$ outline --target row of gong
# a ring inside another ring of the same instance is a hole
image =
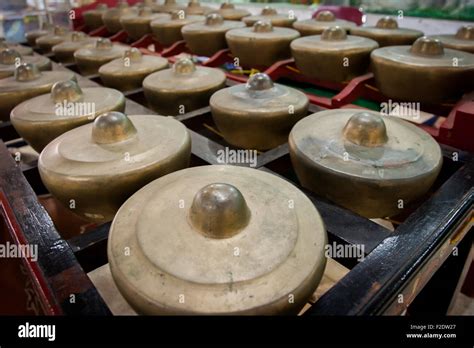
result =
[[[191,138],[185,126],[173,118],[154,115],[123,115],[125,99],[121,92],[105,87],[79,88],[73,73],[65,71],[40,71],[34,63],[24,63],[16,67],[14,75],[0,80],[0,106],[10,106],[12,124],[29,144],[41,152],[38,165],[43,182],[55,197],[74,212],[92,221],[103,222],[113,219],[108,242],[108,258],[113,277],[121,293],[137,312],[147,314],[264,314],[297,313],[315,290],[324,272],[326,235],[323,222],[311,201],[293,185],[275,176],[255,169],[223,165],[188,168],[191,151]],[[438,175],[442,162],[440,147],[427,133],[407,122],[375,112],[350,109],[323,111],[307,116],[308,102],[306,95],[295,89],[274,83],[266,74],[255,74],[244,84],[224,88],[225,76],[220,70],[196,66],[185,57],[172,67],[155,72],[144,79],[143,86],[151,102],[159,100],[158,107],[167,101],[159,94],[168,90],[171,104],[181,105],[194,98],[188,87],[197,92],[206,90],[214,121],[226,140],[237,148],[268,149],[288,141],[293,166],[302,186],[366,217],[394,216],[407,204],[425,194]],[[139,53],[131,49],[124,58],[133,64]],[[0,52],[7,57],[16,57],[11,48]],[[122,70],[126,70],[122,56],[118,64]],[[100,39],[100,44],[109,45],[108,41]]]
[[[378,88],[387,97],[401,100],[436,104],[454,101],[474,88],[474,48],[474,26],[462,26],[457,34],[434,37],[424,37],[422,32],[398,27],[396,20],[389,17],[381,18],[375,27],[355,27],[352,22],[336,19],[330,11],[320,12],[315,19],[300,21],[289,20],[287,16],[275,14],[267,9],[259,16],[242,17],[254,23],[252,27],[245,27],[244,22],[223,19],[221,14],[213,13],[197,18],[180,18],[181,13],[163,14],[152,14],[161,17],[152,21],[146,16],[139,14],[142,9],[138,13],[121,16],[122,22],[130,16],[154,32],[157,40],[172,38],[168,43],[184,38],[191,52],[198,55],[211,56],[228,45],[234,57],[238,58],[238,64],[247,67],[264,67],[293,55],[297,67],[303,75],[322,81],[345,82],[368,71],[370,64]],[[166,60],[149,57],[141,58],[138,52],[121,61],[119,57],[127,50],[122,44],[113,44],[106,39],[97,40],[82,33],[72,33],[56,27],[50,35],[45,31],[26,34],[45,52],[52,50],[60,61],[67,62],[76,62],[83,74],[99,73],[106,85],[123,90],[141,87],[141,82],[148,74],[166,67]],[[157,107],[159,113],[178,114],[176,108],[161,108]],[[292,25],[298,30],[282,27],[272,27],[276,25]],[[147,80],[144,90],[154,89]],[[133,29],[125,25],[130,35]],[[347,35],[346,30],[350,30],[352,35]]]
[[[325,267],[325,247],[327,240],[323,222],[312,202],[297,188],[279,177],[256,169],[227,165],[216,165],[188,168],[191,152],[191,137],[185,126],[174,118],[155,115],[124,115],[124,96],[117,90],[102,87],[80,88],[70,75],[68,80],[55,83],[50,94],[44,94],[22,102],[10,113],[12,123],[25,140],[39,150],[34,141],[46,143],[37,162],[41,178],[51,194],[75,213],[95,222],[113,221],[108,239],[108,259],[113,278],[122,295],[139,314],[269,314],[298,313],[319,284]],[[244,84],[221,89],[213,94],[210,102],[214,120],[228,141],[239,146],[254,142],[271,147],[288,140],[293,167],[302,185],[318,194],[367,217],[391,216],[401,211],[400,203],[407,204],[425,194],[438,175],[442,164],[441,148],[429,134],[408,122],[374,112],[349,109],[323,111],[307,116],[308,99],[301,91],[274,83],[266,74],[255,74]],[[176,62],[175,70],[192,68],[189,58]],[[18,75],[32,67],[25,64],[18,67]],[[95,105],[93,113],[86,111],[89,104]]]

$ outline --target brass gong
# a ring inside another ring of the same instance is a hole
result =
[[[34,64],[42,71],[51,70],[52,66],[51,61],[47,58],[39,55],[29,56],[22,56],[20,53],[13,49],[0,50],[0,79],[14,75],[16,67],[22,63],[27,63]]]
[[[352,27],[349,32],[353,35],[365,37],[377,41],[380,47],[400,45],[410,45],[418,38],[423,36],[423,32],[416,30],[398,27],[398,22],[392,17],[387,16],[378,20],[375,27]]]
[[[185,25],[181,30],[184,39],[191,52],[195,54],[209,57],[211,56],[220,50],[227,48],[226,36],[226,32],[232,29],[245,27],[245,24],[239,21],[225,21],[222,16],[216,13],[207,14],[206,16],[205,22],[198,22]]]
[[[135,48],[130,49],[125,51],[123,56],[101,66],[99,70],[99,74],[104,85],[123,91],[126,91],[141,88],[144,78],[150,74],[168,67],[168,60],[162,57],[142,55],[139,49]]]
[[[303,93],[293,88],[273,83],[269,76],[263,73],[259,73],[251,76],[246,84],[240,84],[220,90],[212,95],[210,102],[213,120],[227,142],[237,147],[249,149],[265,150],[273,148],[286,142],[290,131],[294,124],[307,115],[309,104],[307,96]]]
[[[109,112],[96,118],[94,122],[73,129],[61,135],[46,146],[39,157],[38,168],[44,184],[56,198],[73,212],[89,220],[100,223],[112,220],[119,207],[135,192],[156,178],[187,167],[189,163],[191,144],[190,135],[182,123],[171,118],[154,115],[141,115],[127,116],[119,112]]]
[[[120,22],[121,16],[136,13],[138,8],[130,7],[126,1],[120,1],[116,8],[110,9],[104,12],[102,16],[103,22],[107,29],[110,34],[114,34],[122,30],[123,28]]]
[[[21,45],[0,40],[0,52],[7,49],[12,49],[16,51],[22,56],[29,56],[33,55],[33,49],[30,47],[28,47]]]
[[[153,73],[144,79],[143,84],[144,93],[147,100],[150,105],[154,110],[163,115],[177,115],[186,113],[209,105],[209,100],[212,94],[225,86],[226,76],[220,69],[197,66],[188,58],[182,58],[177,61],[171,69],[167,69]]]
[[[87,75],[97,74],[100,67],[105,64],[115,59],[120,58],[129,47],[125,45],[112,43],[109,38],[99,38],[96,42],[95,46],[91,47],[85,47],[75,51],[74,56],[75,61],[79,68],[82,74]]]
[[[94,9],[86,11],[83,14],[84,23],[88,29],[93,30],[97,29],[103,26],[104,24],[102,17],[109,9],[108,10],[108,5],[104,3],[99,3]]]
[[[75,80],[75,73],[68,71],[47,71],[41,72],[36,65],[29,63],[21,63],[15,70],[14,76],[4,78],[0,80],[0,121],[9,121],[11,110],[17,105],[24,101],[39,95],[49,93],[53,84],[59,81],[70,80]]]
[[[50,23],[44,21],[39,29],[29,31],[25,33],[25,38],[27,41],[29,46],[34,47],[36,47],[36,39],[42,36],[48,35],[54,31],[54,25]]]
[[[356,26],[357,25],[353,22],[341,19],[337,19],[334,14],[330,11],[321,11],[313,18],[307,20],[297,21],[293,23],[293,27],[298,30],[301,36],[318,35],[322,34],[324,30],[328,28],[337,26],[347,31]]]
[[[431,38],[437,39],[441,41],[444,47],[452,49],[461,50],[467,52],[474,53],[474,25],[466,25],[461,27],[460,27],[455,35],[441,35],[431,36]]]
[[[466,52],[444,48],[440,41],[432,38],[423,37],[418,39],[412,46],[396,46],[380,48],[373,51],[371,55],[372,65],[376,83],[381,92],[388,97],[405,101],[432,103],[439,103],[447,101],[455,101],[461,97],[463,93],[474,90],[474,55]]]
[[[69,80],[55,83],[51,89],[51,93],[42,95],[26,100],[15,107],[11,113],[11,122],[17,131],[39,154],[47,144],[60,135],[72,129],[93,121],[99,115],[111,111],[125,111],[125,98],[122,93],[114,89],[99,87],[85,88],[81,89],[76,82]]]
[[[96,44],[97,38],[87,36],[84,32],[73,32],[69,40],[63,42],[52,47],[52,51],[59,62],[66,64],[74,63],[74,53],[78,50],[86,46],[90,47]]]
[[[209,7],[205,6],[201,6],[200,2],[197,0],[190,0],[188,3],[187,7],[185,9],[186,14],[191,15],[205,15],[211,12],[213,9]]]
[[[348,81],[355,77],[363,74],[367,72],[370,62],[370,53],[379,46],[376,41],[362,37],[347,35],[344,29],[340,27],[331,27],[324,30],[321,35],[308,36],[295,40],[291,44],[291,50],[297,67],[303,75],[313,78],[325,81],[342,82]]]
[[[226,20],[235,20],[239,21],[244,17],[249,16],[252,14],[250,12],[244,9],[241,9],[235,8],[234,4],[233,4],[229,2],[225,2],[221,4],[220,9],[216,12],[218,13]]]
[[[235,166],[197,166],[170,174],[152,182],[133,195],[119,210],[111,226],[108,243],[108,259],[113,278],[122,295],[138,313],[149,315],[260,315],[297,314],[315,291],[321,279],[326,263],[324,252],[327,238],[323,222],[312,202],[296,187],[277,176],[254,169]]]
[[[36,46],[41,49],[42,53],[51,53],[52,47],[62,42],[70,40],[72,33],[67,28],[56,26],[52,33],[42,36],[36,39]]]
[[[246,25],[251,27],[258,21],[270,21],[274,27],[285,27],[292,28],[293,24],[296,20],[296,17],[292,16],[291,13],[287,15],[280,14],[273,8],[267,6],[261,11],[260,15],[248,16],[241,19]]]
[[[165,13],[171,13],[175,11],[179,11],[183,10],[184,11],[186,7],[181,5],[176,2],[176,0],[163,0],[165,1],[161,4],[157,4],[151,5],[152,9],[154,12]]]
[[[155,38],[161,45],[165,46],[169,46],[173,44],[178,41],[183,40],[183,37],[181,31],[182,27],[188,24],[206,20],[204,16],[194,15],[187,15],[184,10],[178,10],[172,12],[170,16],[166,17],[161,17],[153,20],[150,24],[151,30]]]
[[[400,213],[407,204],[425,194],[434,182],[441,168],[442,156],[440,147],[430,135],[416,126],[395,116],[384,116],[377,112],[365,111],[358,109],[337,109],[318,112],[303,119],[294,126],[289,137],[289,144],[291,159],[298,178],[303,186],[332,201],[365,217],[374,218],[392,216]]]
[[[291,57],[290,42],[300,36],[297,31],[289,28],[275,27],[268,21],[257,21],[251,29],[247,27],[238,29],[232,29],[226,33],[226,39],[233,56],[239,60],[239,65],[245,67],[266,67],[271,65],[277,61]]]
[[[154,19],[161,18],[168,18],[168,15],[164,14],[154,14],[150,7],[140,7],[136,13],[125,14],[120,17],[120,22],[123,28],[131,39],[137,40],[150,33],[151,33],[150,24]]]

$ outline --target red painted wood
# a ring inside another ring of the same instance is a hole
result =
[[[337,95],[333,97],[331,103],[334,108],[337,108],[348,104],[353,102],[363,94],[366,89],[365,84],[373,81],[373,73],[369,73],[364,75],[357,77],[350,81]]]
[[[131,45],[132,47],[141,48],[146,48],[150,45],[154,43],[154,42],[153,38],[151,34],[146,34],[148,35],[145,35],[138,40],[132,43]]]
[[[109,39],[113,42],[117,42],[126,43],[129,37],[125,30],[122,30],[117,33],[109,37]]]
[[[101,27],[96,29],[90,32],[89,35],[95,37],[109,37],[110,35],[110,34],[105,26],[103,26]]]
[[[182,53],[189,53],[186,44],[184,40],[182,40],[175,43],[161,52],[161,56],[168,58],[173,61],[176,59],[172,57]]]
[[[48,285],[48,281],[40,269],[37,263],[28,258],[23,258],[22,260],[29,274],[37,293],[44,311],[48,315],[59,315],[63,313],[59,305],[56,301]],[[0,188],[0,209],[2,210],[8,230],[13,241],[16,245],[24,245],[29,244],[23,235],[17,220],[3,191]]]
[[[218,67],[230,61],[232,57],[231,57],[229,49],[222,49],[217,52],[211,57],[202,64],[203,66],[214,67]]]
[[[471,152],[474,152],[474,138],[472,135],[474,132],[474,93],[471,93],[464,98],[455,105],[450,113],[439,129],[430,126],[422,125],[423,129],[430,133],[438,142]]]

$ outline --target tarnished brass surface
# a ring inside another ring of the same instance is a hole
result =
[[[290,42],[300,36],[297,31],[289,28],[273,27],[269,21],[257,21],[251,29],[247,27],[238,29],[233,29],[227,32],[225,36],[228,44],[233,56],[239,59],[239,66],[248,67],[266,67],[271,65],[277,61],[291,57]]]
[[[161,44],[165,46],[169,46],[173,44],[178,41],[183,40],[183,37],[181,31],[182,27],[188,24],[206,20],[204,16],[194,15],[186,15],[185,10],[179,10],[177,11],[173,11],[170,16],[166,17],[161,17],[152,21],[150,24],[151,30],[153,34],[155,39]]]
[[[51,70],[52,66],[51,61],[47,58],[39,55],[31,56],[22,56],[19,52],[14,49],[9,48],[0,51],[0,79],[14,75],[15,70],[18,65],[22,63],[27,63],[34,64],[42,71]]]
[[[191,15],[205,15],[213,11],[213,9],[209,7],[205,6],[201,6],[200,2],[197,0],[190,0],[187,5],[185,9],[186,14]]]
[[[319,284],[326,264],[324,250],[327,238],[323,222],[317,210],[308,198],[294,186],[277,176],[251,168],[211,165],[181,170],[154,181],[133,195],[119,210],[110,229],[108,248],[109,263],[114,280],[123,296],[138,313],[153,315],[211,314],[256,315],[297,314]],[[123,251],[126,246],[133,250],[127,257]],[[184,202],[182,208],[178,202]]]
[[[386,47],[374,50],[371,55],[372,65],[376,83],[381,92],[391,98],[407,101],[434,103],[439,103],[450,100],[455,101],[464,93],[474,90],[474,55],[466,52],[444,48],[439,40],[423,37],[418,39],[412,46],[400,46]]]
[[[93,47],[98,39],[88,36],[82,32],[73,32],[69,40],[63,42],[52,47],[52,51],[58,60],[63,63],[74,63],[74,53],[78,50],[84,47]]]
[[[177,115],[192,111],[209,105],[209,100],[212,94],[225,86],[226,76],[220,69],[197,66],[189,59],[185,58],[177,61],[172,68],[153,73],[144,79],[143,86],[145,96],[149,104],[154,110],[163,115]]]
[[[105,64],[115,59],[120,58],[129,47],[125,45],[112,43],[108,38],[99,38],[96,42],[95,46],[82,48],[74,52],[74,59],[82,74],[86,75],[97,74],[100,67]]]
[[[47,71],[41,72],[36,65],[28,63],[23,63],[16,68],[14,76],[4,78],[0,80],[0,121],[9,121],[11,110],[17,105],[24,101],[39,95],[49,93],[53,84],[59,81],[70,80],[75,80],[75,74],[68,71]]]
[[[353,109],[339,109],[318,112],[305,118],[296,124],[290,133],[289,144],[291,159],[298,178],[303,186],[330,200],[363,216],[371,218],[392,216],[402,212],[404,207],[427,192],[437,177],[442,165],[442,156],[440,147],[430,135],[416,126],[394,116],[384,116],[376,112]]]
[[[43,53],[51,53],[52,47],[58,44],[71,39],[72,33],[67,28],[56,26],[53,32],[49,34],[40,37],[36,39],[36,46],[40,48]]]
[[[166,13],[171,13],[175,11],[185,10],[187,8],[186,7],[182,5],[177,3],[176,0],[164,0],[164,2],[160,4],[155,4],[151,5],[153,12]]]
[[[207,14],[206,16],[205,22],[198,22],[185,25],[181,30],[183,37],[190,51],[195,54],[210,57],[218,51],[227,48],[226,36],[225,35],[228,30],[245,27],[245,24],[239,21],[227,21],[222,18],[222,16],[216,13]]]
[[[168,67],[168,60],[165,58],[154,56],[143,56],[137,48],[132,48],[126,51],[125,51],[123,56],[101,66],[99,70],[99,74],[104,84],[109,87],[115,88],[122,91],[126,91],[141,88],[144,78],[150,74]]]
[[[45,146],[60,135],[72,129],[93,121],[99,115],[111,111],[118,111],[123,112],[125,108],[125,98],[122,93],[114,89],[99,87],[81,89],[73,80],[57,82],[52,88],[50,94],[41,95],[25,101],[15,107],[11,113],[11,122],[19,134],[40,154]]]
[[[38,166],[41,177],[48,190],[63,204],[73,212],[91,221],[100,222],[110,221],[124,201],[139,189],[156,178],[187,167],[189,163],[191,144],[191,139],[184,125],[171,118],[154,115],[136,115],[127,117],[119,112],[109,112],[96,118],[94,122],[73,129],[61,135],[46,146],[39,157]]]
[[[349,32],[353,35],[365,37],[377,41],[380,47],[400,45],[410,45],[419,37],[423,36],[423,32],[416,30],[404,28],[399,28],[396,19],[387,16],[380,19],[374,27],[352,27]]]
[[[108,33],[114,34],[122,30],[123,28],[120,22],[120,18],[125,15],[137,13],[137,8],[133,7],[130,7],[126,1],[120,3],[114,8],[110,9],[103,13],[102,20],[107,29]]]
[[[38,30],[34,30],[26,33],[25,36],[26,39],[28,43],[31,47],[36,47],[36,41],[39,37],[44,36],[50,34],[51,31],[39,29]]]
[[[151,8],[147,7],[140,7],[136,13],[127,14],[120,16],[120,22],[124,30],[127,32],[128,36],[134,40],[137,40],[141,38],[145,35],[151,33],[150,22],[158,18],[169,18],[168,14],[157,14],[152,12]]]
[[[344,82],[367,72],[370,62],[370,52],[379,47],[376,41],[362,37],[347,35],[344,29],[340,27],[329,27],[320,35],[308,36],[295,40],[291,44],[291,51],[297,67],[303,75],[325,81]]]
[[[431,36],[431,38],[437,39],[441,41],[444,47],[448,48],[453,49],[461,50],[467,52],[474,53],[474,25],[467,25],[459,28],[456,34],[452,35],[441,35]]]
[[[322,34],[323,31],[328,28],[337,26],[342,28],[347,31],[356,26],[357,25],[353,22],[336,18],[334,14],[330,11],[322,11],[317,14],[315,18],[299,21],[293,22],[293,27],[298,30],[301,36],[318,35]]]
[[[29,31],[25,33],[25,37],[30,47],[36,47],[36,39],[42,36],[47,35],[53,32],[54,30],[54,25],[50,23],[46,22],[43,22],[40,28],[35,30]]]
[[[298,90],[278,84],[274,84],[266,74],[261,73],[251,76],[246,84],[239,84],[219,91],[212,95],[210,103],[213,119],[219,130],[228,143],[241,148],[263,150],[271,149],[286,142],[291,128],[302,118],[306,116],[309,104],[307,96]]]
[[[91,29],[89,30],[94,30],[99,28],[103,26],[104,24],[102,17],[107,11],[109,11],[107,4],[103,3],[96,5],[95,9],[89,10],[84,12],[83,15],[84,22],[87,28]]]
[[[12,49],[16,51],[22,56],[29,56],[33,55],[33,49],[30,47],[28,47],[21,45],[13,43],[6,42],[4,41],[0,41],[0,52],[6,49]]]
[[[248,26],[253,26],[256,22],[261,20],[266,21],[270,21],[273,26],[278,27],[284,27],[293,28],[293,24],[297,19],[289,14],[285,15],[283,14],[279,14],[274,8],[266,7],[262,10],[260,15],[251,16],[247,16],[241,19]]]
[[[229,2],[224,2],[223,4],[222,2],[220,9],[216,12],[218,13],[226,20],[235,20],[239,21],[244,17],[249,16],[252,14],[250,12],[244,9],[235,8],[234,4],[233,4]]]

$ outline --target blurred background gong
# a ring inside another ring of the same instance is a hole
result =
[[[321,35],[307,36],[294,40],[291,44],[291,49],[296,65],[301,72],[306,76],[324,81],[344,82],[366,73],[369,67],[370,61],[370,54],[374,49],[379,48],[377,42],[367,38],[350,35],[347,35],[344,29],[340,27],[328,27]]]
[[[442,42],[443,46],[447,48],[460,50],[472,53],[474,53],[474,25],[466,25],[459,28],[456,34],[438,35],[431,37],[439,40]]]
[[[163,115],[177,115],[186,113],[209,105],[209,100],[212,94],[225,86],[226,76],[220,69],[197,66],[188,58],[182,58],[177,61],[171,69],[167,69],[153,73],[144,79],[143,86],[145,96],[149,104],[154,110]]]
[[[129,47],[121,44],[114,44],[107,38],[100,38],[96,41],[95,46],[89,47],[87,46],[75,51],[74,56],[75,61],[83,75],[88,75],[97,74],[100,67],[105,64],[117,58],[120,58]]]
[[[126,91],[141,88],[144,78],[154,72],[164,69],[168,67],[168,60],[164,58],[155,56],[147,55],[143,56],[138,48],[130,48],[124,52],[123,56],[101,66],[99,70],[99,74],[104,85],[118,89],[122,91]]]
[[[296,17],[293,17],[288,14],[279,14],[274,8],[266,6],[261,12],[260,15],[248,16],[241,19],[248,26],[253,26],[256,22],[261,20],[270,21],[273,26],[282,27],[287,27],[292,28],[293,24],[296,20]]]
[[[216,13],[212,13],[207,15],[204,22],[197,22],[183,26],[181,31],[186,44],[192,53],[199,55],[211,57],[211,56],[220,50],[227,48],[226,36],[226,32],[232,29],[245,27],[245,24],[239,21],[230,21],[224,20],[222,16]]]
[[[297,21],[293,23],[293,27],[300,32],[301,36],[316,35],[322,34],[323,31],[328,28],[337,26],[342,28],[348,31],[357,25],[353,22],[341,19],[337,19],[334,14],[330,11],[321,11],[313,18],[307,20]]]
[[[291,58],[290,42],[299,37],[299,33],[295,30],[289,28],[273,27],[270,21],[258,21],[250,28],[232,29],[226,33],[226,39],[230,49],[234,57],[238,58],[240,66],[247,67],[267,67],[280,60]]]
[[[160,44],[165,46],[169,46],[173,44],[178,41],[183,40],[183,37],[181,32],[181,28],[186,25],[192,23],[200,21],[204,21],[205,17],[197,15],[187,15],[184,10],[173,11],[168,17],[161,17],[153,20],[150,24],[151,30],[155,38]]]
[[[419,37],[424,36],[422,31],[404,28],[399,28],[397,20],[388,16],[379,19],[374,27],[369,26],[365,27],[351,27],[350,31],[352,35],[361,36],[377,41],[380,47],[399,45],[408,45],[413,43]]]

